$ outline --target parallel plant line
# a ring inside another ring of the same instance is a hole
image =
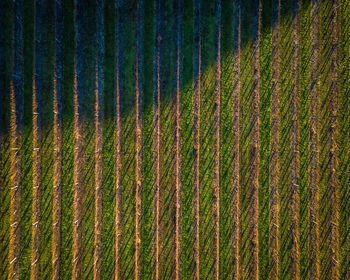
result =
[[[82,104],[84,91],[83,90],[83,83],[84,83],[82,74],[83,68],[83,20],[83,12],[85,8],[83,1],[79,0],[75,0],[74,15],[75,41],[75,50],[74,93],[74,162],[73,179],[74,183],[73,190],[73,244],[72,267],[72,280],[80,280],[83,266],[83,244],[82,246],[83,230],[82,222],[83,214],[83,196],[84,188],[83,184],[84,180],[84,136],[83,127]]]
[[[339,196],[339,215],[339,246],[340,279],[350,277],[350,235],[348,230],[350,223],[350,214],[345,210],[350,209],[350,122],[349,116],[350,93],[350,86],[349,88],[350,78],[349,73],[350,51],[349,43],[350,35],[349,31],[350,25],[350,19],[348,15],[350,14],[350,1],[344,0],[340,0],[338,8],[338,25],[339,39],[337,47],[338,47],[339,83],[338,87],[339,91],[338,100],[338,128],[338,138],[339,148],[338,146],[339,160],[338,166],[339,174]]]
[[[271,73],[272,77],[271,92],[271,144],[270,167],[270,223],[269,227],[270,231],[270,276],[272,280],[276,280],[279,279],[279,203],[278,205],[279,197],[278,189],[279,179],[279,159],[278,161],[279,153],[279,110],[280,88],[281,90],[280,81],[281,77],[280,72],[281,65],[280,56],[280,14],[281,0],[274,0],[272,10],[272,54],[271,61],[272,59]]]
[[[220,162],[221,132],[221,0],[215,0],[215,32],[214,36],[215,54],[215,75],[214,94],[213,98],[214,104],[214,119],[213,123],[214,131],[214,141],[213,146],[214,151],[213,168],[213,233],[214,231],[213,241],[214,277],[214,279],[219,279],[220,275]]]
[[[35,11],[34,34],[35,32],[34,61],[33,88],[32,114],[33,136],[33,181],[32,179],[33,189],[32,216],[32,231],[31,264],[31,279],[39,279],[40,275],[40,245],[41,211],[41,182],[42,178],[41,169],[41,149],[42,133],[41,129],[42,109],[41,99],[43,82],[42,80],[43,76],[42,45],[42,0],[35,0]]]
[[[250,263],[248,274],[250,279],[259,279],[259,230],[258,232],[259,224],[259,190],[260,146],[260,90],[261,84],[260,80],[261,76],[260,71],[260,50],[261,28],[261,0],[255,0],[253,3],[253,11],[251,29],[251,49],[252,53],[251,64],[252,81],[251,98],[251,127],[249,153],[250,175],[249,193],[251,198],[248,213],[249,211],[249,241]]]
[[[192,201],[193,205],[193,274],[194,272],[193,278],[199,280],[200,278],[199,263],[200,235],[199,237],[200,227],[200,209],[199,205],[200,201],[200,112],[201,90],[201,0],[194,0],[194,36],[193,59],[193,77],[194,81],[193,96],[193,164],[193,197]]]
[[[175,129],[174,136],[174,157],[175,161],[174,165],[175,187],[174,201],[175,227],[175,241],[174,245],[175,257],[175,280],[180,280],[181,262],[180,258],[181,254],[181,139],[181,101],[182,79],[182,25],[183,17],[182,13],[183,5],[183,0],[175,1],[175,60],[176,58],[175,69],[176,82],[175,91],[175,120],[174,125]]]
[[[233,269],[233,275],[232,279],[236,280],[240,279],[240,205],[240,143],[241,133],[240,128],[241,114],[240,110],[241,96],[241,5],[240,0],[234,0],[233,14],[234,18],[233,27],[233,105],[233,121],[232,125],[233,131],[233,154],[232,167],[233,171],[232,186],[232,215],[233,219],[232,229],[233,239],[232,237]]]
[[[0,43],[1,41],[0,48],[0,100],[3,100],[3,93],[5,88],[4,65],[4,56],[5,58],[4,51],[4,43],[3,45],[4,39],[4,28],[2,20],[4,16],[4,11],[3,2],[0,2]],[[3,130],[4,121],[2,116],[3,114],[3,106],[1,103],[0,108],[0,149],[2,148],[3,142]]]
[[[290,233],[291,241],[291,261],[290,265],[291,273],[291,278],[298,280],[300,277],[299,264],[300,260],[299,253],[299,200],[300,202],[299,193],[299,136],[299,100],[300,78],[300,32],[300,0],[292,0],[292,43],[291,66],[291,75],[292,79],[291,84],[291,127],[290,131],[291,143],[291,180],[290,195],[289,199],[290,203],[290,227],[291,235]]]
[[[2,20],[0,20],[0,79],[0,100],[3,100],[5,86],[4,67],[4,29]],[[0,251],[5,252],[6,246],[4,241],[6,237],[5,231],[3,230],[5,222],[4,223],[4,213],[3,209],[5,205],[4,200],[6,189],[4,188],[5,176],[0,177],[0,204],[1,202],[0,210],[1,208],[0,218],[2,218],[3,222],[0,228]],[[3,154],[5,144],[4,127],[3,129],[5,123],[3,119],[3,106],[1,101],[0,108],[0,161],[1,167],[4,171],[5,162],[4,157],[4,152]],[[0,2],[0,19],[3,19],[4,15],[3,8],[3,4],[4,3]],[[5,263],[4,259],[6,254],[4,253],[3,254],[0,259],[1,263]]]
[[[116,0],[115,6],[116,8],[116,24],[115,28],[116,44],[116,79],[115,102],[115,108],[116,112],[115,119],[115,265],[114,280],[121,280],[121,260],[122,238],[122,187],[121,183],[122,169],[122,136],[121,113],[122,78],[122,71],[123,67],[122,58],[122,45],[123,41],[122,26],[122,10],[123,0]]]
[[[161,170],[161,102],[162,80],[162,39],[162,13],[163,5],[162,0],[155,0],[155,35],[156,37],[154,49],[154,79],[153,102],[153,110],[154,114],[153,125],[153,131],[154,143],[153,147],[154,153],[154,177],[153,200],[153,279],[158,280],[159,278],[160,254],[160,204]]]
[[[329,228],[327,242],[329,242],[328,249],[327,277],[330,279],[339,279],[339,195],[339,189],[338,158],[339,151],[338,146],[338,112],[339,78],[339,66],[338,62],[339,54],[339,28],[338,24],[339,12],[338,0],[333,0],[329,2],[330,7],[329,20],[330,38],[330,45],[329,56],[327,53],[327,58],[329,57],[329,82],[327,92],[329,103],[328,127],[327,132],[328,155],[327,180],[327,194],[328,226]]]
[[[96,280],[101,279],[102,257],[102,252],[103,244],[102,246],[103,218],[102,200],[103,182],[103,101],[104,79],[104,22],[104,0],[95,0],[96,18],[96,34],[95,63],[95,140],[94,154],[95,158],[95,200],[94,235],[93,278]]]
[[[350,209],[350,116],[348,116],[348,121],[347,150],[347,161],[348,167],[346,171],[348,172],[348,176],[347,189],[348,196],[346,205],[345,209]],[[350,276],[350,235],[348,231],[347,233],[347,268],[346,272],[348,276],[349,278]],[[350,14],[350,1],[345,1],[346,5],[344,8],[344,16],[348,18],[348,14]],[[350,77],[349,64],[344,64],[347,69],[347,78],[349,79]],[[347,61],[350,61],[350,48],[348,45],[348,52],[344,56],[348,58]],[[348,107],[350,110],[349,106],[350,102],[350,88],[347,89],[348,94],[348,98],[347,99],[348,103]],[[347,221],[348,228],[350,225],[350,215],[346,215],[348,216]],[[349,42],[349,33],[347,33],[347,42]],[[345,31],[350,26],[346,26],[343,31]],[[349,23],[349,18],[348,21]]]
[[[53,210],[52,214],[53,218],[52,223],[52,276],[53,280],[57,280],[60,279],[61,273],[61,254],[62,236],[61,232],[62,228],[62,151],[63,147],[62,108],[63,78],[63,5],[62,0],[57,0],[55,7],[55,56],[54,83],[53,106],[54,122],[53,126],[54,132],[54,154],[53,181]]]
[[[309,162],[309,199],[308,203],[309,223],[309,262],[310,270],[309,275],[310,279],[318,279],[320,274],[319,271],[319,257],[320,253],[319,248],[319,193],[318,189],[319,183],[319,118],[319,87],[318,83],[319,79],[319,38],[319,0],[311,0],[311,7],[310,40],[311,47],[310,62],[309,93],[309,121],[310,125],[309,152],[310,159]]]
[[[23,101],[23,19],[23,0],[13,2],[14,14],[13,49],[13,62],[12,69],[11,92],[11,118],[10,122],[11,160],[11,174],[10,197],[10,230],[9,253],[9,279],[15,280],[20,279],[20,254],[21,256],[20,239],[21,209],[22,168],[22,158],[21,154],[22,142],[22,137]]]
[[[142,207],[141,209],[142,201],[142,108],[143,86],[142,76],[143,62],[143,0],[137,0],[136,21],[136,49],[135,54],[136,58],[135,65],[135,75],[136,109],[135,107],[136,113],[135,119],[136,123],[136,135],[135,144],[136,148],[135,163],[136,173],[135,177],[136,181],[135,211],[135,251],[134,255],[135,259],[135,272],[134,276],[136,280],[140,279],[141,265],[141,219]]]

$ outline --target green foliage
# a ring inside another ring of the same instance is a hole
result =
[[[135,64],[135,1],[126,1],[123,19],[123,43],[122,128],[122,238],[121,273],[124,279],[132,279],[134,274],[135,180]],[[200,186],[200,272],[203,279],[212,278],[213,259],[212,254],[213,239],[212,220],[213,141],[214,35],[214,3],[208,0],[203,2],[202,72]],[[184,0],[183,69],[183,89],[181,93],[182,166],[181,173],[181,271],[182,279],[190,279],[192,275],[193,243],[192,227],[193,143],[192,121],[193,89],[193,9],[191,0]],[[174,234],[173,223],[173,172],[172,168],[174,71],[173,0],[166,4],[164,27],[164,90],[162,94],[161,120],[162,132],[161,156],[162,168],[161,186],[162,224],[161,276],[168,280],[174,273],[172,255]],[[103,256],[102,279],[112,279],[114,272],[114,237],[115,115],[114,101],[115,89],[115,14],[113,1],[105,1],[105,47],[104,137],[103,218]],[[220,274],[222,279],[230,279],[232,229],[231,223],[232,141],[232,95],[232,21],[232,3],[223,1],[221,145],[221,161]],[[145,0],[144,51],[143,147],[142,241],[141,272],[143,279],[152,279],[153,172],[153,98],[154,2]],[[280,214],[280,279],[290,279],[289,209],[290,165],[291,78],[290,64],[291,44],[291,9],[289,1],[282,1],[281,40],[282,73],[281,78],[279,158],[280,165],[279,196]],[[73,128],[73,89],[74,53],[73,0],[65,0],[64,4],[65,22],[64,45],[63,146],[62,257],[62,279],[70,279],[72,262],[72,222],[74,133]],[[269,279],[269,224],[270,136],[271,50],[271,1],[263,0],[262,5],[261,71],[260,143],[259,244],[260,279]],[[348,231],[349,171],[349,63],[349,0],[341,0],[339,15],[341,28],[339,51],[340,84],[339,103],[339,167],[337,171],[339,179],[340,223],[339,232],[341,248],[340,257],[341,279],[346,279],[348,270],[349,235]],[[309,114],[310,10],[308,1],[303,1],[301,7],[300,66],[299,154],[300,158],[299,181],[300,206],[299,213],[300,275],[302,279],[308,279],[308,209]],[[47,16],[44,35],[45,41],[43,108],[43,137],[42,148],[43,162],[41,242],[41,275],[43,279],[50,278],[51,272],[52,175],[53,155],[52,100],[54,51],[53,20]],[[32,183],[32,146],[31,113],[33,62],[33,1],[25,1],[24,39],[24,122],[22,153],[23,159],[23,173],[21,227],[21,277],[28,278],[30,274],[31,211]],[[250,3],[243,0],[242,4],[241,107],[240,175],[241,191],[241,253],[242,275],[246,280],[250,255],[248,243],[249,169],[249,146],[251,126],[250,97],[251,86]],[[87,62],[87,95],[84,101],[86,119],[84,135],[85,143],[83,241],[84,279],[92,278],[93,252],[94,197],[94,129],[93,124],[94,82],[94,28],[90,28],[94,10],[92,6],[88,9],[86,54]],[[7,279],[8,272],[10,159],[8,127],[4,127],[6,132],[1,136],[0,167],[0,279]],[[327,1],[323,1],[321,17],[323,45],[329,35],[327,8]],[[4,75],[7,95],[9,90],[11,51],[10,44],[6,44],[5,54],[8,59]],[[326,80],[321,96],[323,114],[321,124],[326,125],[328,100]],[[327,160],[326,129],[321,132],[321,160]],[[329,210],[325,198],[320,200],[321,220],[326,221]],[[12,10],[6,9],[3,21],[10,36]],[[324,195],[327,175],[325,168],[321,170],[321,188]],[[322,249],[322,265],[326,262],[326,243]],[[9,108],[0,123],[9,123]],[[328,70],[327,55],[320,58]],[[47,2],[46,6],[49,16],[54,12]],[[9,107],[9,98],[3,98],[5,108]]]

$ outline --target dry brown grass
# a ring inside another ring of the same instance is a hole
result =
[[[251,100],[251,129],[249,153],[250,171],[250,180],[249,191],[251,199],[249,209],[249,247],[251,259],[250,261],[249,276],[250,279],[259,279],[259,198],[259,187],[260,149],[260,89],[261,85],[260,62],[260,49],[261,27],[261,1],[259,0],[254,1],[253,7],[254,11],[252,17],[252,38],[251,49],[252,53],[251,64],[252,81]]]
[[[41,129],[41,125],[40,102],[39,104],[40,96],[38,95],[38,91],[36,83],[36,79],[33,77],[34,82],[33,87],[33,104],[32,108],[33,118],[33,171],[33,192],[32,215],[32,239],[31,262],[31,279],[39,279],[40,275],[40,236],[41,196]]]
[[[95,91],[95,100],[96,98],[95,107],[95,208],[94,235],[94,279],[100,279],[101,275],[102,259],[102,230],[103,232],[102,223],[103,216],[102,201],[102,193],[103,171],[103,136],[102,113],[102,101],[100,97],[99,98],[100,93],[97,88]],[[98,81],[95,86],[98,87]],[[96,82],[98,78],[96,77]]]
[[[328,268],[327,273],[329,279],[339,279],[339,203],[339,182],[337,170],[338,170],[338,133],[339,135],[338,112],[339,77],[339,68],[338,59],[339,53],[338,49],[339,43],[339,33],[338,12],[339,8],[337,0],[333,0],[330,4],[330,38],[331,47],[329,65],[329,84],[328,88],[329,110],[328,120],[327,138],[329,154],[328,155],[328,170],[327,191],[328,201],[327,205],[329,219],[328,224],[329,229],[328,234],[328,253],[327,263]]]
[[[83,200],[83,193],[84,189],[83,184],[83,170],[84,160],[83,153],[84,149],[83,136],[83,123],[81,113],[81,104],[79,104],[80,101],[78,95],[79,95],[77,82],[77,75],[75,72],[74,91],[74,162],[73,179],[74,183],[73,198],[73,249],[72,272],[72,278],[76,280],[80,280],[83,265],[82,260],[82,249],[83,251],[82,240],[83,231],[82,224]]]
[[[33,160],[32,167],[33,172],[32,185],[33,194],[32,203],[32,232],[31,255],[31,279],[40,279],[40,251],[41,243],[40,239],[41,229],[41,192],[42,170],[41,172],[42,156],[41,152],[42,132],[41,124],[42,114],[41,112],[42,108],[41,100],[42,88],[42,32],[41,28],[42,20],[42,5],[41,1],[35,2],[34,35],[35,39],[34,54],[34,73],[32,79],[33,83],[32,88],[32,113],[33,149],[32,156]]]
[[[20,265],[20,237],[21,205],[22,166],[22,157],[20,152],[22,144],[22,109],[19,104],[19,93],[15,92],[14,85],[11,81],[11,135],[10,134],[11,142],[11,173],[10,206],[10,229],[9,252],[9,279],[15,280],[19,279]]]
[[[122,136],[121,113],[121,87],[122,89],[121,78],[122,65],[121,48],[122,36],[121,31],[122,19],[121,8],[122,1],[118,1],[116,9],[116,55],[116,99],[115,104],[116,108],[115,133],[115,257],[114,280],[121,280],[121,260],[122,238],[122,192],[121,188],[122,164]]]
[[[101,279],[101,274],[103,250],[102,238],[103,230],[103,207],[102,203],[103,187],[103,101],[104,79],[104,34],[104,1],[98,1],[96,4],[96,32],[95,65],[95,113],[94,117],[95,125],[95,141],[94,146],[95,170],[95,202],[94,225],[94,234],[93,277],[96,280]]]
[[[135,144],[136,148],[135,163],[136,172],[135,177],[136,180],[135,205],[135,272],[134,276],[135,280],[140,279],[141,267],[141,235],[142,193],[142,97],[143,93],[142,88],[142,55],[143,47],[142,49],[143,15],[143,0],[137,0],[136,23],[136,50],[135,73],[135,91],[136,103],[135,107],[136,111],[136,132],[136,139]]]
[[[63,138],[62,123],[61,100],[57,93],[57,80],[55,77],[54,82],[54,99],[53,103],[54,119],[54,156],[53,179],[53,218],[52,257],[52,263],[53,279],[60,279],[61,250],[61,235],[62,213],[62,136]]]
[[[11,176],[10,181],[10,210],[9,249],[9,279],[15,280],[20,279],[20,260],[21,252],[20,241],[21,231],[20,227],[21,223],[21,199],[22,177],[22,157],[21,153],[22,147],[22,137],[23,101],[23,40],[22,36],[23,28],[23,5],[22,1],[17,1],[13,3],[14,15],[13,49],[13,68],[12,79],[10,85],[10,106],[11,110],[10,117],[10,129],[11,167],[10,172]]]
[[[60,279],[61,271],[61,247],[62,239],[61,235],[62,215],[62,155],[63,141],[62,114],[62,109],[63,71],[63,62],[60,56],[63,52],[63,6],[62,1],[56,1],[55,12],[55,20],[56,26],[55,30],[56,48],[56,58],[53,85],[53,118],[54,116],[53,125],[54,134],[53,138],[54,144],[53,162],[54,160],[53,173],[53,199],[52,218],[53,216],[52,225],[52,279],[56,280]]]

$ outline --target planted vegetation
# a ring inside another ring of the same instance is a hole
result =
[[[350,179],[350,97],[349,0],[256,0],[252,1],[192,0],[86,0],[29,1],[3,0],[0,6],[0,279],[345,279],[349,279],[350,241]]]

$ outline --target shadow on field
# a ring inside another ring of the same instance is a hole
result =
[[[122,89],[122,108],[124,116],[135,107],[135,82],[134,75],[135,51],[135,22],[136,0],[124,2],[122,45],[123,58]],[[2,1],[2,38],[3,42],[1,52],[1,112],[1,131],[5,134],[9,133],[10,107],[10,83],[12,72],[11,67],[13,58],[12,43],[13,14],[11,1]],[[44,49],[43,72],[43,91],[42,98],[43,126],[51,126],[53,119],[52,107],[53,97],[54,45],[54,6],[48,1],[44,1],[43,38]],[[115,10],[114,1],[105,1],[105,60],[104,71],[105,77],[104,110],[105,119],[114,118],[115,110],[114,106],[115,92]],[[73,0],[64,0],[64,77],[63,116],[64,120],[71,121],[73,117],[74,42],[74,5]],[[34,62],[34,44],[33,40],[34,32],[34,6],[33,1],[24,1],[23,30],[24,86],[24,105],[23,120],[24,126],[31,126],[32,112],[32,82]],[[83,113],[86,119],[93,119],[94,107],[94,56],[95,40],[94,33],[95,29],[94,20],[94,1],[88,0],[88,9],[84,11],[86,25],[84,37],[85,44],[84,55],[84,68],[85,81],[83,105]],[[143,87],[144,91],[143,102],[144,109],[152,105],[154,81],[154,8],[153,1],[146,0],[144,6],[144,46],[143,57],[144,61],[143,80]],[[174,72],[175,64],[174,26],[174,6],[170,4],[165,7],[163,19],[164,25],[162,40],[162,47],[164,54],[162,69],[164,78],[162,85],[163,100],[171,98],[174,93],[175,77]],[[184,0],[183,29],[183,88],[187,90],[192,87],[193,73],[193,1]],[[214,59],[214,3],[209,0],[203,0],[202,23],[202,74],[213,67]],[[233,17],[233,6],[232,1],[223,1],[222,26],[222,57],[231,56],[233,41],[232,35]],[[248,47],[251,40],[251,29],[250,22],[254,1],[243,1],[241,8],[242,28],[242,49]],[[271,27],[272,1],[262,0],[262,40],[264,35]],[[291,3],[282,0],[281,18],[291,16]],[[302,5],[302,9],[307,9],[310,0],[305,0]]]

